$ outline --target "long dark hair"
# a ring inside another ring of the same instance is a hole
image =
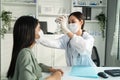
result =
[[[85,19],[84,15],[80,12],[76,11],[78,12],[74,12],[69,15],[68,17],[69,19],[71,15],[72,17],[72,15],[76,17],[79,21],[83,20],[83,23],[81,29],[83,30],[84,29]]]
[[[10,76],[12,78],[14,74],[15,70],[15,66],[18,55],[21,49],[29,47],[35,42],[35,29],[38,24],[38,20],[31,16],[21,16],[21,17],[17,19],[15,25],[14,24],[13,35],[13,45],[12,56],[10,65],[7,75],[8,79]]]

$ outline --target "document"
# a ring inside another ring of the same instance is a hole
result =
[[[80,77],[93,78],[98,78],[100,76],[98,76],[96,71],[94,67],[90,67],[80,66],[74,66],[71,68],[70,75],[73,76]]]

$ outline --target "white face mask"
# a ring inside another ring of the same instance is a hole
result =
[[[41,39],[44,35],[43,31],[41,30],[40,29],[39,34],[39,35]]]
[[[71,32],[76,33],[78,31],[78,27],[76,23],[71,23],[68,25],[68,29],[69,28]]]
[[[42,30],[41,29],[38,33],[40,37],[39,39],[37,39],[34,40],[38,43],[39,43],[39,40],[40,39],[44,36],[44,34]]]

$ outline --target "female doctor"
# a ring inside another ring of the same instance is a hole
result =
[[[67,66],[76,66],[74,65],[83,66],[87,66],[94,67],[96,66],[92,60],[91,58],[92,50],[94,42],[94,38],[87,32],[84,29],[83,31],[84,27],[84,24],[85,22],[83,14],[80,12],[75,12],[71,13],[68,17],[68,26],[67,24],[67,20],[65,16],[61,16],[56,19],[57,23],[58,21],[62,30],[65,34],[60,37],[57,39],[53,40],[49,40],[43,37],[43,33],[41,29],[40,33],[40,37],[36,42],[48,47],[54,48],[65,49],[66,53],[65,55],[66,57]]]

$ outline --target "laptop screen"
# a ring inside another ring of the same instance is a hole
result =
[[[44,34],[47,34],[47,21],[40,21],[39,24],[40,22],[41,29],[42,29]]]

